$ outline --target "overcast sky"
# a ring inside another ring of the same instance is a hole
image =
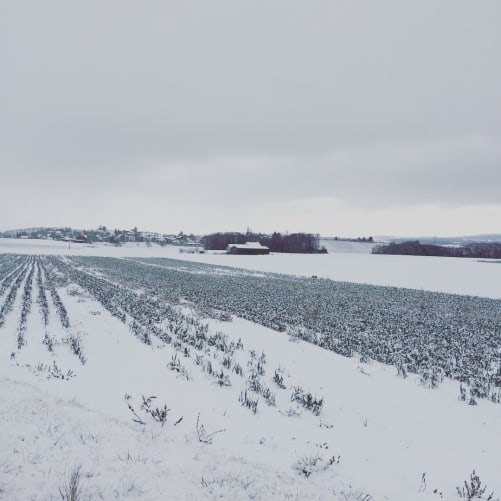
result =
[[[0,9],[0,229],[51,225],[129,227],[167,232],[208,232],[221,230],[308,231],[334,236],[385,235],[456,235],[501,231],[501,2],[497,0],[296,1],[292,0],[97,1],[1,0]]]

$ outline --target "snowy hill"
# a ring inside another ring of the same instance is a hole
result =
[[[320,239],[320,245],[324,247],[330,253],[335,253],[339,252],[344,253],[365,253],[370,254],[373,247],[378,243],[368,242],[361,242],[346,240],[337,240],[331,238],[327,239]]]
[[[61,499],[72,472],[80,472],[81,499],[271,499],[408,500],[461,499],[456,491],[475,469],[489,490],[501,495],[499,441],[501,434],[501,405],[478,397],[475,407],[459,400],[459,383],[446,378],[438,387],[430,390],[416,374],[398,378],[396,367],[340,355],[236,316],[189,302],[163,303],[164,291],[121,282],[113,260],[98,261],[24,257],[0,255],[0,416],[3,430],[0,436],[0,499]],[[213,267],[183,269],[174,263],[175,271],[186,278],[222,273]],[[152,264],[130,264],[133,271]],[[229,275],[240,281],[242,270]]]

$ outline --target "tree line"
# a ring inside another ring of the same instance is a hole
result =
[[[408,241],[400,243],[391,243],[387,245],[381,245],[377,246],[372,249],[373,254],[413,255],[420,256],[466,257],[476,258],[501,259],[501,243],[486,242],[478,243],[471,243],[463,246],[451,247],[429,244],[422,244],[418,241]]]
[[[320,246],[319,239],[319,235],[307,233],[293,233],[282,234],[276,231],[272,234],[228,232],[220,233],[208,234],[202,238],[201,242],[207,250],[225,250],[229,244],[244,244],[247,242],[259,242],[263,245],[270,248],[271,252],[298,253],[327,253],[326,249]]]

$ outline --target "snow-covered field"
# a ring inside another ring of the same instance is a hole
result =
[[[459,383],[446,378],[438,388],[427,390],[417,376],[398,377],[396,368],[375,362],[361,363],[358,357],[347,358],[251,322],[214,311],[201,311],[194,303],[162,304],[162,292],[137,291],[132,283],[122,302],[112,294],[125,286],[111,281],[100,269],[71,262],[76,277],[91,277],[87,290],[76,284],[56,261],[0,255],[0,500],[60,500],[72,471],[80,471],[81,499],[230,499],[324,499],[360,501],[462,499],[457,491],[475,470],[486,487],[484,500],[492,490],[501,497],[501,406],[481,397],[474,406],[458,400]],[[70,254],[181,258],[263,271],[330,276],[349,281],[378,283],[364,278],[375,259],[385,263],[388,278],[410,288],[421,273],[440,290],[448,290],[444,273],[437,278],[438,269],[449,266],[461,275],[455,292],[469,292],[469,278],[486,269],[484,289],[479,277],[477,295],[499,297],[499,265],[460,260],[436,259],[407,260],[409,271],[403,278],[392,275],[405,267],[396,256],[332,254],[325,256],[237,256],[180,254],[177,249],[130,245],[125,247],[71,247]],[[67,250],[57,245],[10,247],[0,240],[2,252],[57,255]],[[109,288],[101,298],[92,293],[107,283]],[[142,403],[142,396],[158,398]]]
[[[371,244],[329,241],[329,254],[321,255],[293,254],[273,254],[266,256],[248,256],[228,255],[221,253],[192,254],[181,252],[179,247],[138,244],[132,243],[117,247],[105,244],[86,245],[40,240],[0,239],[0,253],[35,254],[130,257],[164,257],[260,271],[319,277],[342,281],[418,289],[456,294],[462,294],[501,299],[501,261],[435,257],[376,255],[370,254]]]

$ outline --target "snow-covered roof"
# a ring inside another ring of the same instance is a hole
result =
[[[257,249],[268,249],[268,247],[261,245],[260,242],[247,242],[244,244],[230,244],[227,246],[237,248],[246,249],[250,248]]]

